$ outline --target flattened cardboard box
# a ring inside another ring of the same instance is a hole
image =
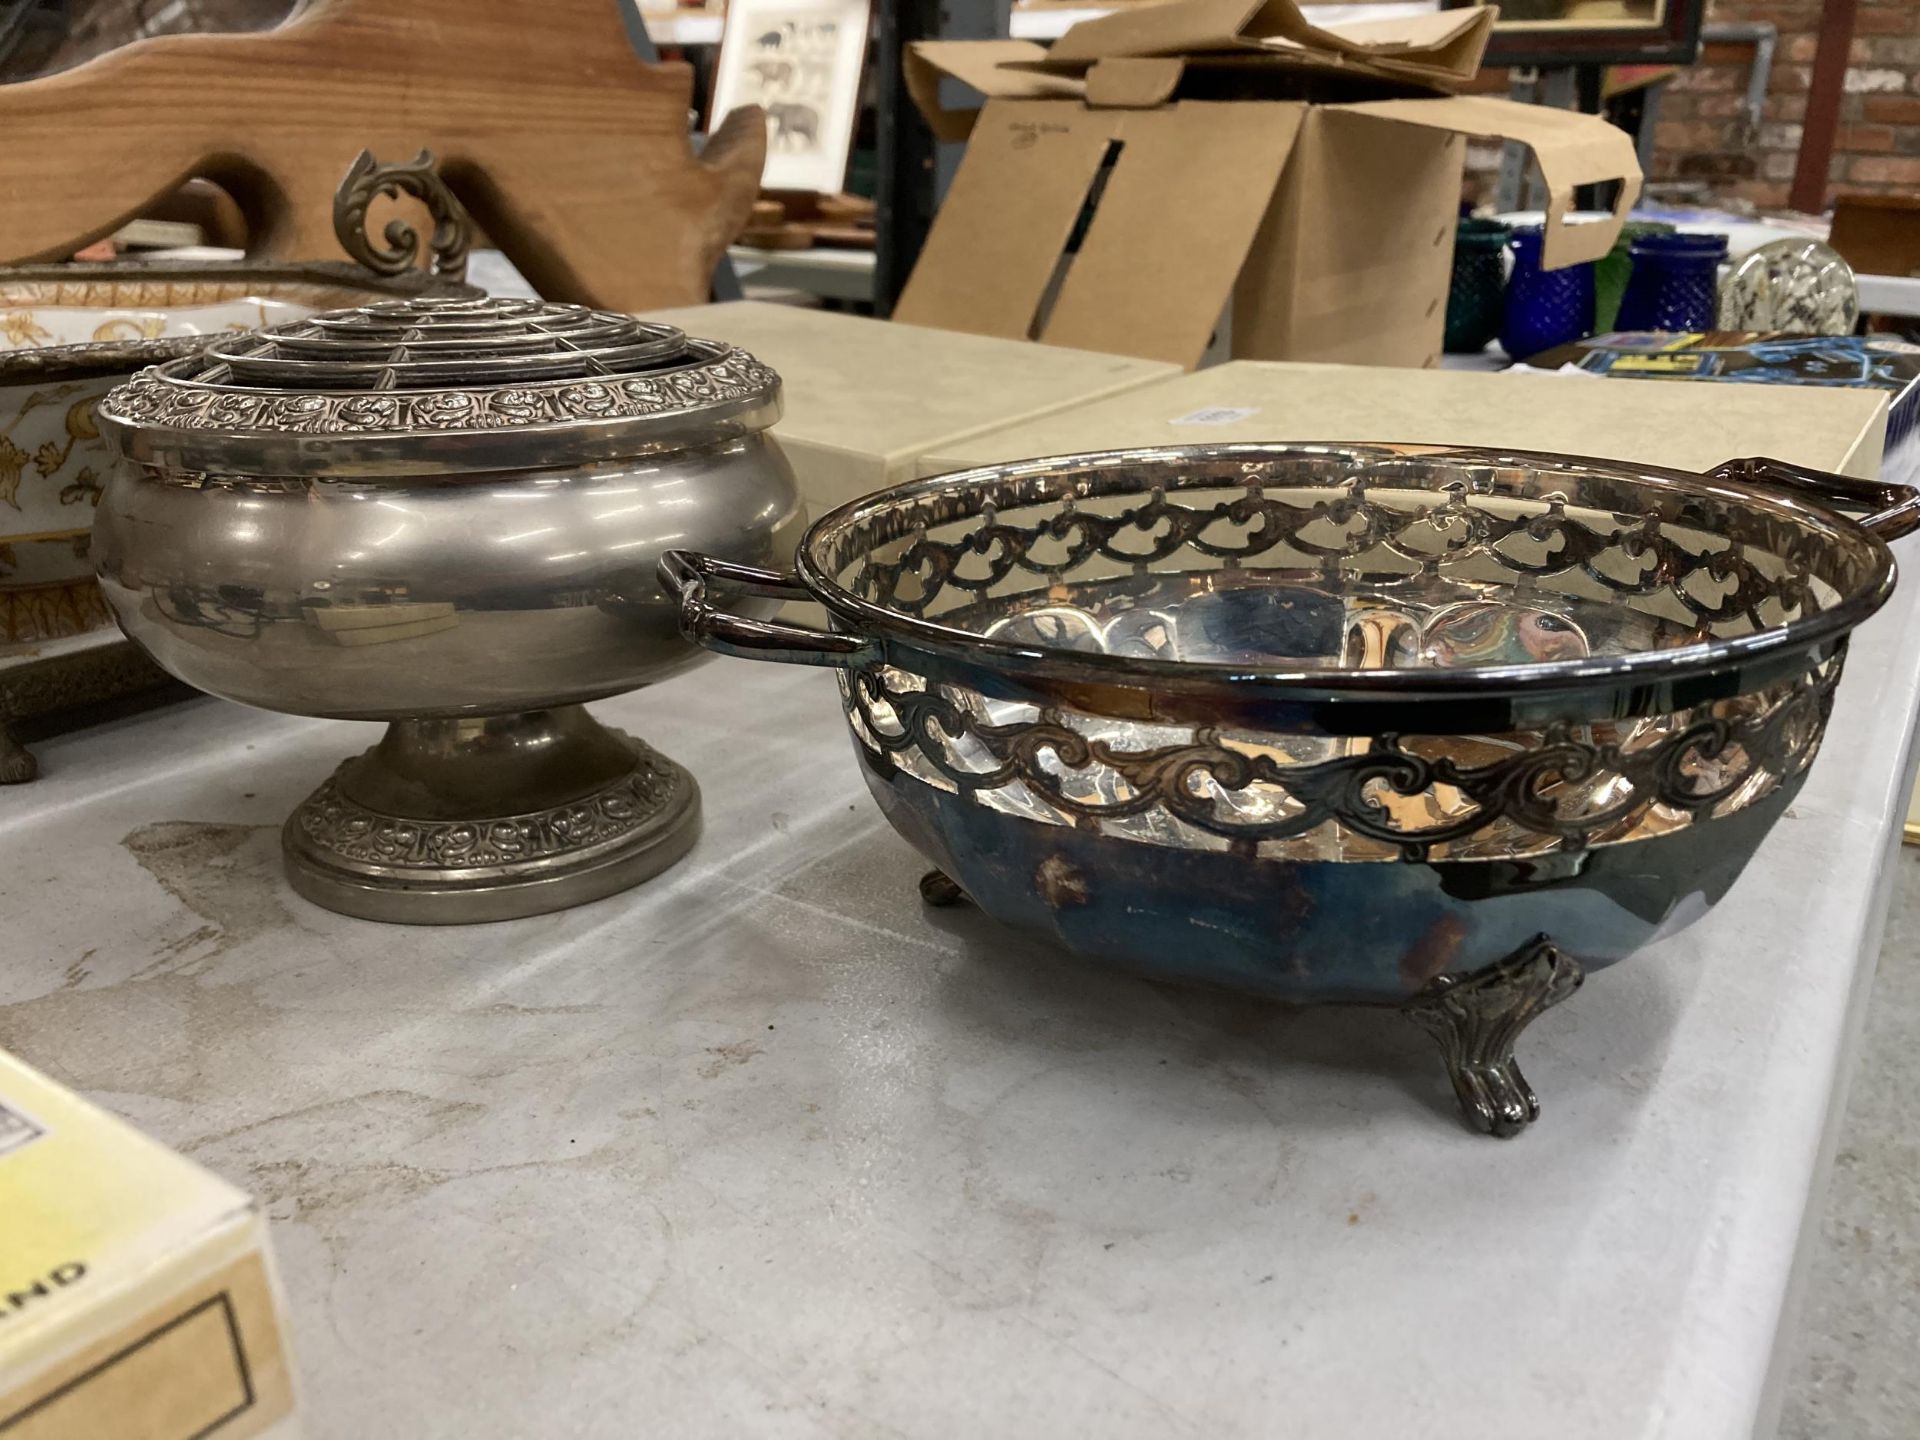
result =
[[[1291,0],[1186,0],[1176,3],[1123,8],[1077,24],[1052,47],[1041,64],[1052,71],[1089,70],[1111,59],[1221,56],[1262,61],[1339,74],[1400,81],[1451,90],[1474,78],[1498,15],[1495,6],[1479,6],[1324,27],[1311,24]]]
[[[1544,262],[1551,268],[1601,258],[1639,192],[1641,175],[1631,138],[1600,118],[1494,99],[1431,94],[1474,73],[1492,21],[1487,8],[1344,28],[1331,49],[1287,0],[1185,0],[1082,22],[1050,51],[1022,42],[929,42],[912,47],[907,64],[914,98],[942,138],[971,140],[894,317],[901,322],[1195,364],[1227,312],[1235,357],[1424,366],[1438,364],[1467,137],[1514,139],[1531,148],[1549,190]],[[1620,179],[1613,223],[1566,225],[1576,186]],[[976,113],[944,105],[943,76],[983,93],[988,103]],[[1098,199],[1075,254],[1065,253],[1096,186]],[[1289,92],[1371,98],[1200,98]]]
[[[297,1440],[290,1366],[263,1219],[247,1196],[0,1052],[0,1437],[21,1440]]]

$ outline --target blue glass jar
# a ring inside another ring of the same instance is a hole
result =
[[[1677,234],[1640,236],[1631,246],[1632,268],[1616,322],[1620,330],[1686,332],[1710,331],[1715,327],[1718,305],[1718,271],[1727,256],[1728,242],[1724,234]]]
[[[1510,242],[1513,258],[1500,337],[1502,348],[1514,360],[1523,360],[1551,348],[1576,341],[1592,333],[1595,311],[1594,265],[1585,263],[1550,271],[1540,268],[1544,232],[1540,225],[1516,228]]]

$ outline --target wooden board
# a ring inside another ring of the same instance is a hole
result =
[[[1843,195],[1836,198],[1829,241],[1858,273],[1899,276],[1920,275],[1920,196],[1887,196]]]
[[[745,222],[765,157],[765,124],[758,110],[736,112],[695,158],[687,137],[692,71],[681,63],[646,64],[634,53],[614,0],[319,0],[275,32],[163,36],[136,43],[68,71],[0,88],[0,262],[58,259],[114,230],[196,174],[217,181],[241,202],[259,258],[336,257],[331,217],[334,190],[361,148],[388,162],[432,149],[444,179],[518,269],[548,297],[629,310],[702,301],[719,255]]]

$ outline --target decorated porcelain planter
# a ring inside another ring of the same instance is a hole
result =
[[[35,646],[110,624],[92,577],[87,541],[110,458],[94,420],[94,404],[144,366],[190,354],[213,337],[299,319],[324,309],[426,293],[474,293],[429,275],[379,276],[347,264],[167,266],[113,263],[0,270],[0,646]]]

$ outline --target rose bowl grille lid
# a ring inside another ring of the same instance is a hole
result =
[[[320,314],[274,329],[223,336],[201,352],[207,364],[197,377],[204,382],[289,390],[403,390],[634,375],[688,363],[689,340],[679,329],[573,305],[491,298],[451,303],[394,301]]]
[[[282,326],[220,337],[192,357],[142,372],[103,400],[98,413],[107,433],[131,458],[166,468],[246,475],[428,474],[616,458],[651,445],[681,443],[703,428],[760,429],[777,418],[778,376],[741,350],[628,316],[569,304],[485,297],[393,300],[318,314]]]

